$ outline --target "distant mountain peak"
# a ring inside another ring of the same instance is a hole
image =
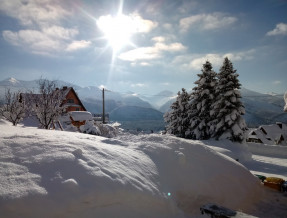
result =
[[[278,93],[272,92],[268,92],[265,94],[273,96],[280,95]]]
[[[6,81],[14,85],[20,83],[18,80],[12,77],[11,77],[7,79],[6,80]]]

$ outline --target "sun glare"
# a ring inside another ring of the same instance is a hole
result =
[[[97,24],[99,28],[104,34],[104,38],[106,38],[108,42],[108,45],[113,48],[114,51],[117,51],[129,44],[131,44],[131,37],[134,32],[134,25],[131,18],[128,16],[122,14],[114,17],[110,15],[100,17],[97,22]]]

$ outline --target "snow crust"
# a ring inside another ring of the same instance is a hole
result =
[[[258,180],[239,162],[231,155],[229,157],[210,148],[202,141],[186,140],[167,135],[150,134],[146,135],[133,135],[125,133],[111,139],[86,134],[51,130],[44,130],[31,127],[13,126],[7,122],[0,119],[0,212],[3,217],[162,217],[196,217],[200,215],[199,206],[211,202],[237,210],[247,210],[262,198],[264,191]],[[223,141],[226,146],[221,146],[221,151],[227,151],[228,143]],[[247,157],[248,152],[238,148]],[[214,142],[209,142],[215,146]]]

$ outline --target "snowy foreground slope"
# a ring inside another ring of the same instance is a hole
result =
[[[0,217],[7,217],[201,217],[199,209],[202,204],[213,202],[233,209],[251,212],[257,210],[256,205],[260,204],[260,200],[268,194],[256,178],[244,167],[238,162],[211,149],[202,142],[190,141],[169,136],[154,135],[136,135],[123,134],[116,138],[110,139],[78,133],[47,130],[25,127],[14,127],[10,124],[0,119]],[[243,150],[239,157],[248,157]]]

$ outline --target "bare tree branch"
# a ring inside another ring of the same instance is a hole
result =
[[[56,121],[61,114],[65,111],[65,107],[61,106],[65,96],[64,95],[59,89],[57,89],[55,81],[50,81],[46,79],[41,79],[39,82],[39,92],[40,94],[35,95],[31,95],[31,98],[33,98],[33,105],[32,103],[33,110],[36,114],[38,120],[43,128],[48,129],[50,125],[53,121]]]
[[[1,115],[7,119],[8,121],[12,122],[15,127],[21,120],[22,120],[25,115],[25,105],[23,101],[21,103],[20,100],[20,91],[12,93],[10,89],[7,89],[5,92],[5,101],[3,106],[0,111]]]

